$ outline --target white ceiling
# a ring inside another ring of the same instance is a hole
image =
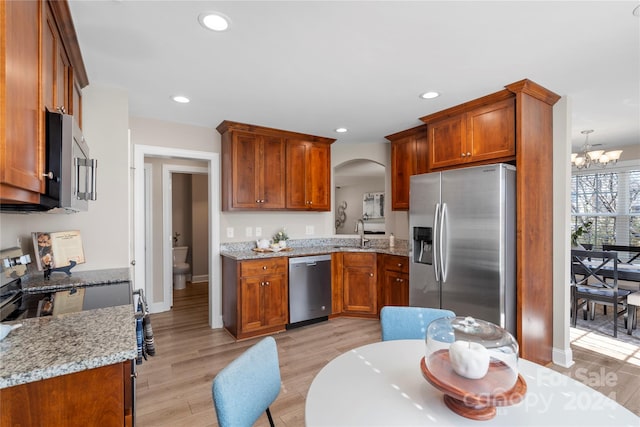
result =
[[[572,100],[572,144],[578,148],[584,141],[582,129],[595,129],[589,141],[606,149],[640,143],[640,18],[632,14],[639,1],[406,1],[253,1],[69,1],[90,83],[124,88],[128,91],[131,115],[215,128],[224,119],[336,138],[339,143],[385,142],[384,136],[421,124],[419,117],[504,89],[505,85],[526,78]],[[229,32],[218,33],[203,29],[198,22],[199,13],[212,10],[222,12],[233,20]],[[428,90],[440,91],[442,96],[434,100],[419,99],[417,95]],[[192,98],[190,104],[176,104],[169,98],[178,93]],[[344,125],[350,132],[337,135],[333,129]]]

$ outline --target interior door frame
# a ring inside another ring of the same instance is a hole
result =
[[[134,289],[145,289],[150,309],[165,309],[166,300],[158,304],[154,302],[152,290],[146,285],[145,271],[146,267],[145,256],[145,189],[144,166],[145,157],[177,158],[206,161],[208,176],[208,220],[210,225],[209,232],[209,288],[208,321],[211,328],[222,328],[221,280],[220,247],[219,231],[220,227],[220,201],[218,196],[220,189],[220,153],[207,152],[166,147],[141,145],[134,145],[134,206],[134,252],[135,256],[134,269]],[[163,239],[163,254],[166,252],[164,246],[172,244],[167,239]]]

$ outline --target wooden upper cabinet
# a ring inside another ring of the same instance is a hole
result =
[[[44,167],[44,136],[40,132],[43,117],[39,115],[40,108],[39,93],[39,25],[42,7],[42,3],[34,2],[2,1],[0,5],[0,14],[3,43],[0,43],[0,56],[3,60],[4,72],[0,73],[2,89],[0,110],[4,110],[4,117],[0,124],[0,199],[4,201],[33,203],[39,201],[39,193],[44,190],[42,171]]]
[[[261,209],[280,210],[331,210],[330,166],[330,144],[336,140],[229,121],[223,121],[217,128],[222,137],[222,210],[257,210]]]
[[[287,171],[287,196],[286,205],[287,209],[300,210],[329,211],[331,207],[331,200],[330,145],[326,143],[297,140],[289,140],[286,145]]]
[[[80,51],[67,1],[36,1],[0,1],[0,31],[3,42],[0,46],[0,57],[3,61],[0,85],[4,88],[0,100],[0,108],[4,113],[4,118],[0,124],[0,203],[38,203],[45,184],[43,177],[45,158],[45,107],[54,111],[59,106],[64,106],[67,113],[74,115],[81,126],[81,89],[89,83]]]
[[[391,141],[391,178],[392,200],[392,210],[409,210],[409,198],[410,176],[427,172],[428,170],[428,150],[426,130],[426,124],[418,127],[397,133],[385,137]]]
[[[44,9],[44,14],[42,36],[42,81],[43,101],[44,107],[51,111],[56,111],[63,110],[68,114],[73,114],[72,79],[72,73],[69,59],[61,39],[60,33],[50,5],[47,3]]]
[[[422,118],[427,124],[428,130],[428,144],[429,148],[428,165],[429,170],[435,170],[462,165],[515,160],[515,98],[500,91],[497,101],[486,98]]]
[[[238,131],[231,134],[231,171],[232,175],[231,204],[232,208],[251,209],[276,209],[284,207],[284,187],[285,179],[284,168],[285,152],[283,139]]]

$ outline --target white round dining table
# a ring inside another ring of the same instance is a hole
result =
[[[420,362],[425,353],[426,346],[423,340],[398,340],[374,343],[353,349],[337,357],[324,366],[313,380],[307,395],[305,411],[306,427],[407,426],[594,426],[640,427],[640,417],[606,396],[578,381],[550,369],[523,359],[519,359],[518,368],[527,385],[527,392],[522,401],[514,405],[498,407],[496,417],[487,421],[479,421],[466,418],[451,411],[444,403],[442,393],[426,381],[421,371]]]

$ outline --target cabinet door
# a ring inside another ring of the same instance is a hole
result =
[[[415,138],[410,136],[391,142],[391,162],[392,210],[409,210],[409,198],[410,176],[413,175],[416,168],[415,146]]]
[[[262,304],[262,289],[264,280],[264,276],[252,276],[254,277],[242,278],[240,281],[240,309],[241,313],[240,318],[240,332],[247,332],[259,329],[263,327]]]
[[[325,144],[320,144],[308,143],[307,148],[305,167],[306,173],[306,192],[308,201],[307,205],[309,209],[320,211],[326,211],[330,210],[330,203],[331,198],[330,194],[330,146]]]
[[[409,275],[406,273],[402,273],[394,271],[385,270],[384,285],[384,298],[383,305],[405,306],[409,306]]]
[[[232,154],[231,159],[233,190],[232,188],[233,208],[256,208],[260,206],[261,196],[259,186],[259,177],[261,172],[259,138],[255,135],[241,132],[233,133]]]
[[[286,208],[291,209],[299,209],[321,211],[330,211],[331,198],[330,185],[330,145],[296,140],[288,140],[286,150],[287,178],[286,189],[287,199]]]
[[[376,285],[377,281],[376,266],[376,255],[368,253],[345,253],[343,261],[344,262],[343,277],[343,308],[344,312],[348,312],[364,314],[377,314],[377,304]]]
[[[44,165],[44,134],[39,131],[43,125],[39,100],[39,27],[38,22],[42,12],[41,8],[44,2],[34,2],[6,1],[0,7],[5,12],[0,14],[1,25],[0,30],[3,41],[0,45],[0,55],[3,59],[4,72],[0,74],[0,85],[4,90],[0,108],[5,112],[1,127],[2,133],[0,137],[0,199],[7,201],[39,202],[39,193],[44,190],[44,181],[41,176]]]
[[[284,325],[288,324],[288,302],[287,281],[285,275],[272,275],[268,276],[264,276],[264,283],[262,287],[263,299],[262,298],[263,320],[263,325],[266,327]]]
[[[429,170],[457,165],[466,161],[467,153],[465,142],[466,138],[466,123],[464,115],[459,115],[428,124],[428,132],[429,154],[428,158]]]
[[[264,136],[261,141],[259,158],[261,162],[260,182],[258,184],[260,194],[260,207],[271,209],[281,209],[285,207],[285,141],[281,138]]]
[[[42,38],[42,86],[44,106],[51,111],[56,111],[60,108],[69,114],[73,114],[71,87],[71,69],[69,60],[61,39],[59,31],[51,10],[49,4],[45,2]]]
[[[497,159],[505,157],[515,156],[515,100],[509,99],[476,109],[467,113],[467,150],[470,155],[470,161],[474,162],[488,160]]]
[[[306,143],[299,141],[288,140],[286,147],[286,207],[289,209],[307,209],[306,186]]]

